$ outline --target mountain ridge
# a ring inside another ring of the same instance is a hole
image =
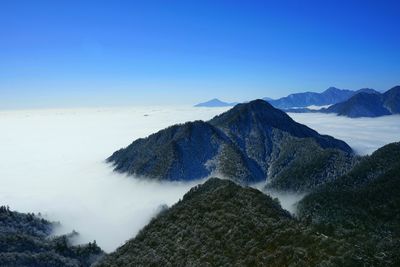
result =
[[[359,262],[363,260],[352,260],[358,253],[345,242],[322,235],[294,219],[288,212],[282,209],[277,201],[255,189],[238,185],[231,181],[212,178],[204,183],[193,188],[183,196],[182,200],[162,212],[156,217],[133,238],[99,262],[97,266],[285,266],[293,264],[295,266],[307,266],[328,265],[334,263],[340,265]]]
[[[198,121],[171,126],[145,138],[138,139],[128,146],[113,153],[107,160],[114,165],[116,171],[138,176],[145,176],[152,179],[171,180],[192,180],[206,177],[215,173],[232,179],[240,183],[249,183],[272,179],[288,167],[301,165],[300,157],[313,154],[316,148],[323,150],[330,154],[339,153],[341,158],[351,158],[352,150],[346,143],[329,136],[321,135],[304,125],[298,123],[291,119],[288,115],[262,100],[255,100],[248,103],[238,105],[206,122]],[[352,166],[351,160],[343,160],[340,169],[344,172]],[[302,153],[294,154],[283,153],[291,147]],[[279,155],[286,154],[287,158],[278,161]],[[315,176],[321,178],[322,172]]]
[[[395,86],[382,94],[378,92],[373,94],[370,94],[362,92],[355,95],[346,101],[333,105],[325,109],[322,109],[321,112],[328,113],[336,113],[340,116],[346,116],[351,118],[366,117],[376,117],[395,114],[400,114],[400,86]]]
[[[282,109],[305,108],[312,105],[317,106],[321,106],[330,105],[342,102],[347,100],[351,97],[358,93],[362,92],[367,93],[378,93],[376,90],[368,88],[363,88],[355,91],[347,89],[339,89],[335,87],[330,87],[324,91],[320,93],[316,92],[310,92],[296,93],[274,100],[270,100],[266,98],[263,100],[270,102],[274,107]]]
[[[216,98],[214,98],[205,102],[199,103],[193,106],[196,107],[224,107],[233,106],[237,104],[236,102],[229,103],[227,102],[222,101]]]
[[[97,246],[96,242],[79,245],[72,245],[71,239],[75,238],[79,233],[73,232],[67,235],[57,236],[53,236],[54,228],[59,224],[50,222],[31,213],[20,213],[9,209],[9,207],[1,206],[0,209],[0,266],[41,266],[46,267],[59,266],[82,267],[89,267],[100,258],[104,256],[104,252]]]
[[[345,238],[356,246],[365,248],[367,255],[372,255],[374,259],[367,265],[380,266],[398,266],[400,262],[399,248],[400,244],[400,158],[400,142],[395,142],[382,147],[369,156],[365,156],[352,170],[345,175],[323,185],[304,197],[298,204],[298,216],[301,220],[313,223],[319,231],[329,236],[335,236],[341,239]]]

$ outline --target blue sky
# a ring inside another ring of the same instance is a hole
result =
[[[229,101],[242,101],[266,96],[277,97],[300,91],[321,91],[330,86],[353,89],[368,87],[384,90],[400,83],[400,1],[394,1],[162,1],[40,1],[0,0],[0,108],[131,105],[148,104],[190,104],[216,97]]]

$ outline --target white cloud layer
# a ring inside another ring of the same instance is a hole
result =
[[[400,115],[383,116],[376,118],[357,118],[353,119],[346,117],[333,114],[313,113],[288,113],[295,121],[306,125],[322,134],[327,134],[347,142],[353,149],[357,153],[361,155],[371,154],[373,152],[377,149],[389,143],[400,141]]]
[[[104,250],[111,251],[137,233],[151,218],[162,204],[172,205],[196,183],[163,183],[151,182],[129,178],[121,174],[113,173],[111,168],[103,161],[116,150],[129,144],[138,137],[142,137],[175,123],[196,119],[208,119],[226,109],[196,109],[189,107],[170,108],[166,107],[150,107],[148,108],[125,108],[103,109],[10,111],[0,112],[0,140],[1,144],[0,173],[0,204],[9,205],[12,209],[23,212],[42,212],[48,219],[62,222],[62,232],[67,232],[74,229],[81,233],[80,242],[96,241]]]
[[[105,251],[111,251],[136,234],[151,218],[162,204],[172,205],[191,187],[197,183],[161,183],[138,180],[114,173],[104,161],[112,152],[131,143],[136,138],[143,137],[175,123],[198,119],[207,120],[229,108],[156,107],[134,108],[82,109],[58,110],[0,111],[0,137],[1,147],[0,170],[0,203],[22,212],[42,212],[48,219],[62,222],[64,232],[74,229],[81,233],[80,243],[95,240]],[[384,117],[376,119],[349,119],[331,115],[309,114],[290,114],[293,118],[325,134],[331,134],[346,141],[362,154],[369,153],[384,144],[398,139],[400,130],[400,116]]]

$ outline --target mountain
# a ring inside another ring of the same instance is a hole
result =
[[[321,135],[304,125],[297,123],[285,113],[273,107],[263,100],[255,100],[248,103],[240,104],[207,122],[195,121],[169,127],[145,138],[138,139],[128,146],[113,153],[107,160],[113,164],[116,171],[127,173],[131,175],[144,176],[151,179],[168,180],[191,180],[206,177],[213,174],[227,177],[241,183],[263,181],[267,178],[271,181],[290,168],[308,168],[315,179],[331,179],[348,171],[352,165],[351,148],[344,142],[325,135]],[[320,152],[325,155],[324,159],[341,158],[337,161],[330,160],[323,163],[326,168],[330,169],[334,168],[338,170],[327,175],[325,169],[313,167],[314,162],[305,160]]]
[[[360,117],[376,117],[385,115],[389,115],[392,113],[387,109],[383,105],[382,95],[378,94],[359,93],[348,100],[344,102],[333,105],[325,110],[321,110],[326,113],[336,113],[340,116],[345,116],[353,118]]]
[[[195,107],[222,107],[233,106],[237,104],[238,103],[230,103],[224,102],[218,99],[215,98],[208,101],[201,103],[195,105]]]
[[[261,99],[263,99],[263,100],[267,101],[267,102],[275,100],[273,98],[265,97]]]
[[[279,202],[255,189],[238,185],[231,181],[212,178],[203,184],[193,188],[176,204],[170,208],[166,208],[141,230],[138,235],[101,260],[96,266],[331,266],[400,266],[400,143],[392,143],[377,150],[370,156],[363,157],[352,170],[340,177],[315,188],[299,202],[296,218],[280,207]]]
[[[33,266],[41,266],[45,267],[60,266],[67,266],[76,267],[89,266],[104,255],[103,251],[97,246],[95,242],[84,245],[75,246],[71,245],[71,240],[78,234],[75,232],[67,236],[52,236],[55,224],[49,222],[32,214],[27,214],[11,211],[8,207],[2,206],[0,208],[0,266]]]
[[[284,149],[276,160],[278,162],[277,166],[285,166],[280,162],[285,162],[289,159],[293,158],[285,168],[271,169],[271,178],[265,186],[265,190],[273,190],[295,192],[301,193],[305,192],[307,193],[326,183],[334,180],[346,173],[355,165],[358,163],[361,158],[356,156],[352,156],[335,149],[322,149],[314,144],[307,144],[300,142],[289,145]]]
[[[400,85],[393,88],[382,94],[378,93],[370,94],[362,92],[355,95],[346,101],[333,105],[326,109],[322,110],[322,112],[329,113],[336,113],[341,116],[347,116],[352,118],[361,117],[375,117],[400,113]]]
[[[212,178],[203,184],[193,188],[176,204],[162,212],[140,231],[136,237],[130,240],[97,264],[98,267],[105,266],[333,266],[361,266],[368,258],[360,258],[356,248],[350,246],[344,241],[322,235],[294,219],[288,212],[282,209],[277,201],[255,189],[242,187],[230,181]]]
[[[369,266],[400,266],[400,148],[400,143],[392,143],[377,150],[371,156],[367,156],[347,174],[333,181],[322,186],[304,198],[298,205],[298,216],[304,220],[310,221],[318,226],[318,230],[328,236],[333,236],[341,239],[345,238],[358,247],[364,247],[366,252],[373,257],[375,261],[370,262]]]
[[[400,86],[396,86],[394,87],[383,94],[383,106],[393,114],[400,114]]]
[[[321,106],[334,104],[345,101],[354,95],[361,92],[367,93],[371,93],[375,94],[377,91],[367,88],[362,89],[355,91],[344,89],[339,89],[334,87],[330,87],[322,93],[310,92],[291,94],[286,97],[281,98],[276,100],[270,100],[266,98],[263,100],[267,101],[277,108],[283,109],[287,109],[311,106]]]

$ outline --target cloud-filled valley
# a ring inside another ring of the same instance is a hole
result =
[[[21,212],[42,212],[48,219],[61,222],[63,226],[60,231],[67,232],[73,229],[81,233],[81,243],[95,240],[105,251],[111,251],[134,235],[153,217],[162,204],[172,205],[191,187],[198,182],[187,183],[143,181],[112,172],[112,167],[104,163],[104,159],[116,150],[129,144],[137,138],[146,136],[169,125],[197,119],[207,120],[229,108],[157,107],[139,107],[133,108],[42,110],[0,111],[0,122],[2,129],[0,136],[2,151],[0,162],[0,199],[1,203]],[[328,134],[345,141],[360,154],[368,154],[385,144],[398,140],[400,129],[400,116],[389,116],[372,119],[351,119],[328,114],[308,113],[310,114],[289,114],[297,121],[307,125],[323,134]]]
[[[0,113],[2,157],[0,161],[0,202],[22,212],[42,212],[48,219],[62,222],[61,232],[75,230],[81,233],[81,243],[95,240],[104,249],[108,251],[115,249],[144,226],[157,211],[161,204],[172,205],[194,184],[176,183],[160,183],[137,180],[113,172],[111,167],[103,162],[115,150],[128,144],[138,137],[142,137],[171,124],[194,119],[207,119],[221,111],[215,109],[198,111],[185,108],[122,108],[118,109],[43,110],[27,111],[4,111]]]
[[[334,114],[312,113],[288,113],[292,118],[298,122],[306,125],[312,128],[322,134],[327,134],[333,136],[346,142],[350,145],[357,154],[363,155],[370,154],[380,147],[392,142],[396,142],[400,140],[400,115],[394,115],[384,116],[377,118],[356,118],[354,119],[342,116],[338,116]]]

